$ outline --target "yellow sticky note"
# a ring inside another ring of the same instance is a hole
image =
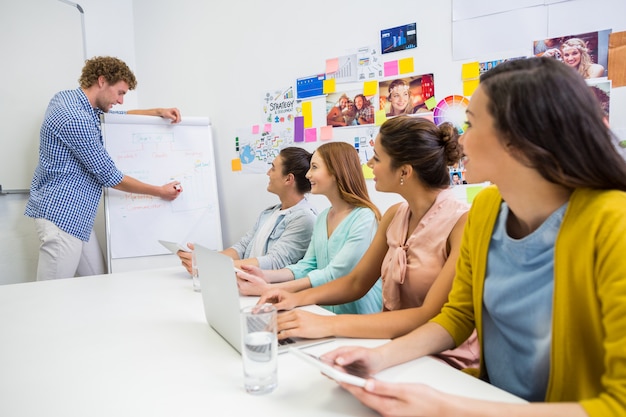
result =
[[[373,179],[374,177],[372,169],[366,164],[363,164],[362,167],[363,174],[366,180],[367,179]]]
[[[377,92],[378,85],[378,81],[374,80],[370,80],[372,81],[368,81],[364,82],[363,95],[367,97],[374,96]]]
[[[375,125],[382,125],[387,119],[386,114],[384,109],[383,109],[375,112]]]
[[[304,124],[304,128],[311,128],[313,123],[312,122],[312,103],[309,101],[302,103],[302,113]]]
[[[325,140],[329,140],[333,139],[333,127],[331,126],[323,126],[321,127],[320,128],[320,140],[324,141]]]
[[[413,57],[409,57],[407,58],[401,59],[398,61],[399,71],[400,74],[405,74],[414,72],[414,61]]]
[[[428,110],[431,110],[436,107],[437,103],[437,102],[434,96],[431,97],[425,101],[425,104]]]
[[[469,63],[466,63],[462,65],[462,80],[466,80],[475,78],[479,77],[479,62],[473,62]]]
[[[475,79],[463,81],[463,95],[467,97],[470,97],[474,92],[478,86],[479,84],[479,79],[477,78]]]
[[[323,92],[324,94],[328,94],[332,93],[336,91],[336,82],[334,78],[330,78],[332,79],[327,79],[323,81]]]
[[[231,170],[234,171],[241,171],[242,169],[242,167],[241,160],[238,158],[231,160]]]

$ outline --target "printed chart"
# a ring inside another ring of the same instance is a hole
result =
[[[466,115],[465,113],[469,103],[469,101],[466,97],[459,95],[451,95],[438,102],[433,112],[435,125],[439,125],[445,122],[450,122],[458,129],[459,134],[463,134],[466,128]]]

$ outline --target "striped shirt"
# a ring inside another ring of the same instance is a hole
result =
[[[40,136],[39,163],[35,170],[30,189],[30,197],[25,210],[25,216],[47,219],[64,231],[84,241],[88,241],[93,226],[103,187],[112,187],[120,183],[124,174],[118,169],[105,149],[100,128],[100,115],[104,112],[93,108],[81,88],[74,90],[61,91],[52,98],[49,104],[41,127]]]

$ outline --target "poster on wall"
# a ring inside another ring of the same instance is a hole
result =
[[[293,145],[293,126],[287,126],[277,127],[271,124],[266,124],[262,126],[256,125],[249,129],[238,129],[235,140],[235,144],[240,163],[240,172],[248,174],[265,174],[270,167],[273,160],[284,147]]]
[[[297,115],[297,111],[296,100],[293,86],[266,92],[263,97],[262,113],[262,119],[265,123],[282,124],[293,124],[293,120]]]
[[[610,96],[612,84],[611,80],[601,79],[588,79],[587,82],[595,96],[605,117],[607,122],[610,122]]]
[[[357,77],[359,81],[364,81],[377,79],[383,76],[383,67],[377,48],[369,46],[365,46],[358,49],[357,54]]]
[[[417,36],[416,23],[409,23],[409,24],[387,29],[383,29],[380,33],[381,53],[384,54],[415,48],[417,47]]]
[[[425,102],[435,95],[434,74],[423,74],[421,75],[391,79],[379,82],[379,110],[384,110],[386,117],[391,117],[403,114],[410,114],[421,113],[430,111],[426,106]]]
[[[335,79],[335,83],[342,83],[353,82],[357,81],[357,69],[358,59],[356,54],[352,54],[336,58],[337,59],[330,60],[335,66],[332,72],[326,72],[326,79]]]
[[[525,56],[517,56],[519,57],[508,58],[488,61],[480,62],[479,65],[479,74],[482,74],[487,71],[495,67],[500,64],[508,61],[526,58]]]
[[[608,53],[609,37],[611,29],[599,31],[539,40],[533,41],[533,52],[535,56],[546,56],[554,58],[561,61],[574,68],[586,79],[603,77],[607,76],[608,60]]]
[[[350,84],[342,84],[340,90],[326,95],[326,122],[328,126],[339,127],[344,127],[374,124],[375,109],[372,103],[375,99],[376,95],[371,95],[365,96],[363,93],[364,89],[362,83],[354,83]]]

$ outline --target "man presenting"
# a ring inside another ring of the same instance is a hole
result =
[[[124,95],[137,86],[136,78],[125,63],[115,57],[95,57],[85,62],[79,82],[81,88],[58,92],[50,101],[40,131],[39,161],[31,183],[30,196],[24,214],[33,218],[40,241],[37,281],[44,280],[106,273],[102,252],[93,230],[93,226],[103,187],[111,187],[122,191],[155,196],[167,200],[174,200],[182,190],[177,180],[161,186],[147,184],[124,174],[118,169],[105,149],[100,128],[100,115],[109,111],[116,104],[123,104]],[[144,110],[130,110],[128,114],[152,115],[170,119],[174,124],[181,121],[180,111],[175,108],[156,108]]]

